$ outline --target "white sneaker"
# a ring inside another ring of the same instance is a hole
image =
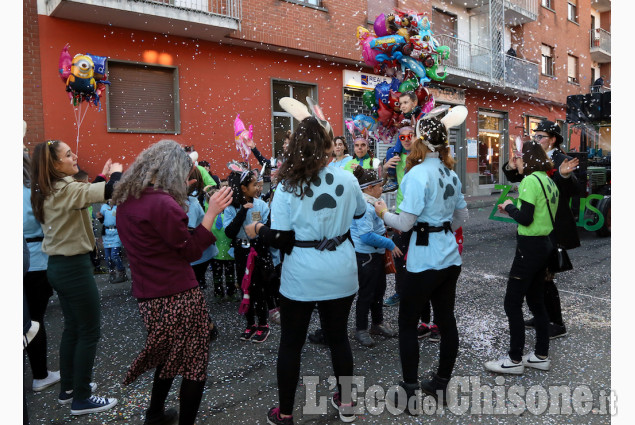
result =
[[[39,392],[59,382],[60,380],[60,371],[48,371],[47,377],[43,379],[34,379],[32,387],[34,392]]]
[[[525,367],[529,367],[541,370],[546,370],[544,371],[550,370],[551,361],[548,357],[545,359],[541,359],[536,356],[533,351],[530,355],[524,356],[522,362]]]
[[[483,366],[488,370],[496,373],[509,374],[524,374],[524,366],[523,362],[518,363],[514,363],[508,355],[503,358],[498,360],[486,362]]]

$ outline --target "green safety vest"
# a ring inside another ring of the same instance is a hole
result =
[[[353,172],[355,168],[359,165],[359,159],[355,157],[355,158],[350,161],[344,166],[344,170],[351,172]],[[367,157],[369,158],[364,159],[362,163],[362,168],[367,169],[371,169],[375,168],[373,166],[374,158],[373,158]]]

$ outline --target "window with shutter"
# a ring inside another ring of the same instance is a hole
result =
[[[553,48],[547,45],[543,44],[541,46],[542,64],[541,62],[542,68],[542,75],[553,76],[554,74],[553,50]]]
[[[570,55],[568,55],[568,82],[573,83],[578,83],[578,58],[574,56]]]
[[[109,59],[108,64],[108,75],[111,85],[107,92],[107,123],[109,132],[162,133],[180,134],[178,71],[176,67],[130,62],[117,61]]]

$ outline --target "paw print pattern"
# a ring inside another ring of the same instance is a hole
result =
[[[550,179],[547,179],[548,183],[546,187],[547,194],[551,204],[555,204],[559,195],[557,189],[557,188],[553,180],[549,178]]]
[[[329,193],[321,193],[315,200],[312,207],[313,211],[319,211],[323,209],[334,209],[337,205],[336,199]],[[330,173],[326,173],[324,179],[327,186],[326,189],[329,190],[328,186],[332,186],[334,182],[334,176]],[[344,192],[344,185],[338,184],[335,188],[334,195],[340,197]],[[314,198],[314,192],[309,186],[305,190],[306,197]],[[318,177],[313,182],[314,188],[319,188],[322,184],[322,180]]]
[[[438,169],[441,176],[439,179],[439,184],[441,189],[444,190],[443,197],[444,201],[453,196],[456,192],[456,187],[458,183],[458,180],[456,176],[452,176],[450,180],[451,174],[450,170],[446,167]]]

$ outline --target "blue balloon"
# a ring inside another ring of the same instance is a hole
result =
[[[383,103],[388,103],[391,86],[390,84],[384,81],[383,81],[375,86],[375,95],[378,103],[380,99]]]
[[[88,56],[93,60],[94,66],[94,77],[97,81],[101,80],[105,80],[105,73],[106,63],[107,57],[99,56],[88,53],[85,55]]]

